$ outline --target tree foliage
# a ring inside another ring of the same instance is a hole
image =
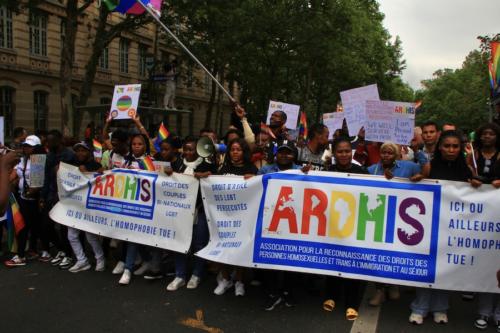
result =
[[[466,58],[461,68],[455,70],[449,69],[441,69],[435,72],[433,78],[422,82],[425,89],[417,92],[417,99],[422,100],[422,104],[419,114],[417,114],[417,122],[421,123],[427,120],[431,120],[439,123],[450,122],[455,124],[464,129],[473,129],[482,123],[488,120],[490,91],[489,84],[487,62],[490,54],[474,50]]]
[[[183,28],[183,40],[189,40],[189,46],[200,59],[216,74],[224,74],[222,79],[238,83],[241,95],[240,100],[254,120],[261,119],[265,115],[269,100],[273,99],[301,105],[311,120],[319,120],[321,113],[335,111],[340,91],[368,84],[378,83],[382,98],[393,99],[403,97],[413,100],[413,93],[410,87],[402,82],[400,76],[405,64],[402,58],[400,38],[393,40],[382,24],[383,16],[376,0],[316,0],[302,1],[286,0],[266,1],[262,0],[200,1],[175,0],[168,2]]]

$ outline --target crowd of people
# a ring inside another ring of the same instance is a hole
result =
[[[140,169],[145,157],[170,163],[163,171],[169,176],[174,172],[193,176],[199,179],[213,175],[235,175],[249,177],[294,169],[307,173],[311,170],[346,173],[379,175],[389,179],[398,177],[417,182],[425,178],[466,182],[476,189],[483,184],[491,184],[496,188],[500,188],[500,127],[494,123],[485,123],[474,132],[474,140],[452,124],[439,125],[429,120],[416,129],[414,137],[407,147],[390,142],[379,143],[365,141],[363,128],[356,136],[350,136],[345,126],[331,134],[325,125],[318,123],[309,127],[306,140],[298,139],[285,126],[287,114],[280,111],[273,112],[268,126],[251,126],[242,107],[236,104],[232,118],[231,127],[222,138],[227,150],[202,159],[198,154],[196,141],[202,137],[208,137],[218,144],[219,140],[216,132],[208,128],[202,129],[198,136],[179,137],[172,133],[155,148],[156,138],[149,135],[138,117],[133,119],[134,128],[111,128],[112,122],[107,119],[103,129],[86,135],[86,140],[79,142],[65,138],[58,130],[29,134],[24,128],[15,128],[13,139],[0,160],[0,213],[5,214],[9,201],[13,196],[19,205],[26,226],[16,235],[17,249],[5,263],[5,267],[20,267],[36,260],[76,273],[92,269],[93,261],[95,271],[105,271],[109,267],[120,285],[129,285],[134,278],[163,279],[166,275],[162,262],[166,257],[172,258],[175,275],[165,288],[172,293],[181,288],[196,289],[202,280],[207,278],[207,262],[193,254],[206,246],[209,240],[209,230],[200,193],[198,194],[190,253],[175,253],[134,243],[109,239],[58,224],[50,219],[49,212],[58,201],[57,170],[60,162],[77,166],[83,172],[100,172],[116,168]],[[223,265],[216,265],[217,275],[214,294],[221,295],[234,288],[235,296],[245,296],[245,284],[252,275],[251,283],[262,284],[268,296],[264,309],[270,311],[280,305],[291,306],[295,304],[293,292],[298,276],[307,279],[314,277],[283,271],[255,271]],[[363,281],[328,276],[325,280],[326,298],[322,306],[325,311],[333,311],[337,304],[343,304],[347,321],[357,319]],[[426,316],[432,313],[435,323],[448,323],[449,292],[442,290],[416,288],[416,296],[411,305],[410,323],[422,324]],[[474,324],[478,329],[485,329],[492,323],[500,333],[500,298],[498,294],[479,293],[475,295],[464,293],[463,298],[476,297],[478,302],[477,317]],[[44,186],[40,188],[30,188],[30,158],[31,154],[46,154]],[[398,286],[377,284],[375,293],[368,302],[373,306],[380,306],[386,299],[395,300],[400,298]],[[94,156],[93,140],[99,141],[105,149],[99,159]],[[83,244],[83,233],[90,247]],[[4,224],[8,216],[4,215],[0,220]],[[93,254],[94,261],[88,257],[89,252]]]

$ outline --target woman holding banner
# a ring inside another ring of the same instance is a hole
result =
[[[446,131],[441,133],[430,167],[430,174],[429,178],[434,179],[468,182],[474,187],[479,187],[482,183],[478,180],[473,178],[473,174],[466,162],[464,152],[464,147],[461,136],[457,131]],[[433,314],[433,318],[435,322],[444,324],[448,322],[447,311],[449,307],[448,300],[449,295],[447,291],[424,288],[417,288],[415,300],[410,305],[412,312],[409,318],[410,323],[421,325],[425,316],[431,311]]]
[[[395,177],[406,178],[412,181],[419,181],[423,179],[422,170],[423,168],[425,173],[428,173],[429,164],[428,163],[422,168],[419,164],[409,161],[400,160],[400,154],[401,150],[399,146],[392,142],[384,142],[380,148],[380,162],[369,167],[368,172],[374,175],[383,175],[389,180]],[[376,284],[376,291],[373,297],[369,301],[370,306],[378,306],[385,301],[385,287],[381,284]],[[391,285],[388,289],[389,299],[396,300],[400,298],[399,290],[399,286]]]
[[[36,246],[40,232],[40,227],[37,222],[38,218],[38,201],[40,192],[40,188],[35,188],[31,187],[31,177],[32,171],[31,164],[31,155],[38,154],[45,155],[45,152],[41,145],[40,139],[34,135],[29,135],[22,144],[23,155],[19,163],[15,168],[19,181],[18,186],[19,192],[18,194],[20,210],[25,222],[25,227],[19,233],[17,237],[18,247],[18,253],[11,259],[5,262],[6,266],[11,267],[22,266],[26,265],[26,259],[25,250],[28,237],[30,237],[29,247],[30,249],[29,253],[32,258],[38,257]],[[42,167],[40,172],[44,173],[44,168]]]
[[[343,293],[345,303],[346,319],[350,321],[358,319],[359,293],[361,283],[359,280],[342,278],[333,276],[328,276],[326,282],[327,294],[330,298],[324,301],[323,306],[323,310],[332,312],[336,305],[335,300],[340,298]],[[352,159],[353,156],[351,143],[348,137],[338,137],[333,143],[332,151],[335,162],[335,164],[331,165],[328,171],[344,173],[363,174],[368,174],[368,171],[363,167],[354,163]]]

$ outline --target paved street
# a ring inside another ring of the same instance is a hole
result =
[[[388,302],[380,309],[362,306],[360,319],[354,327],[343,318],[343,312],[339,309],[330,314],[321,309],[322,296],[302,291],[296,294],[298,304],[292,308],[280,307],[269,313],[263,310],[264,294],[258,287],[247,287],[247,296],[237,299],[232,292],[216,298],[212,293],[216,278],[212,275],[195,291],[184,289],[171,293],[165,292],[166,280],[150,282],[137,277],[128,287],[118,286],[117,277],[110,274],[110,268],[104,274],[90,271],[73,274],[36,261],[25,267],[10,269],[0,266],[0,308],[1,332],[121,332],[285,332],[373,332],[378,320],[378,332],[473,332],[474,304],[461,301],[458,294],[453,296],[449,325],[440,326],[427,319],[423,326],[418,327],[407,324],[408,305],[413,295],[411,289],[404,289],[401,302]],[[493,327],[485,332],[494,332]]]

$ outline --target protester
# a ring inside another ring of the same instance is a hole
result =
[[[473,175],[465,160],[463,143],[461,140],[461,135],[455,131],[446,131],[441,133],[430,167],[430,179],[437,179],[464,182],[470,182],[473,187],[477,187],[481,185],[480,181],[473,178]],[[448,323],[447,311],[449,307],[448,302],[448,292],[443,290],[439,290],[427,288],[417,288],[415,300],[411,304],[411,308],[412,312],[409,318],[410,323],[421,325],[424,318],[429,312],[433,312],[433,318],[436,323]],[[441,221],[445,224],[449,221]]]
[[[91,146],[87,142],[82,142],[72,146],[76,156],[76,164],[81,172],[102,172],[103,168],[100,163],[96,162],[93,155]],[[69,268],[69,271],[73,273],[89,270],[91,266],[85,253],[79,237],[80,235],[80,230],[68,226],[68,239],[77,260],[75,264]],[[96,235],[89,232],[85,232],[85,235],[94,253],[96,264],[95,271],[105,271],[105,259],[104,254],[99,237]]]
[[[37,251],[36,247],[41,230],[39,221],[38,200],[39,200],[40,188],[34,188],[30,186],[31,165],[30,156],[33,154],[45,154],[39,138],[34,135],[29,135],[22,144],[23,155],[19,163],[16,167],[17,176],[19,180],[18,187],[18,202],[20,207],[20,211],[24,219],[25,226],[19,233],[17,238],[18,246],[18,253],[4,264],[9,267],[22,266],[26,265],[26,261],[25,250],[28,239],[30,236],[29,247],[29,255],[30,259],[34,259],[38,257]]]
[[[283,271],[265,271],[265,282],[267,290],[268,299],[264,309],[267,311],[273,311],[278,305],[283,304],[288,307],[291,307],[294,303],[294,299],[292,295],[293,281],[294,273]],[[297,155],[297,149],[291,141],[286,140],[280,144],[277,150],[275,163],[264,166],[258,171],[258,175],[262,175],[276,172],[280,172],[288,170],[296,170],[302,167],[294,163]]]
[[[287,114],[283,111],[274,111],[271,115],[269,122],[269,127],[272,133],[273,138],[276,142],[280,142],[284,140],[288,139],[288,129],[286,128]]]
[[[422,126],[422,138],[424,142],[424,146],[422,150],[426,157],[428,161],[431,161],[436,148],[436,145],[439,138],[440,133],[438,129],[438,125],[432,121],[426,121]]]
[[[183,151],[183,163],[178,170],[172,168],[168,175],[173,171],[193,176],[199,179],[207,177],[217,172],[215,165],[207,162],[199,156],[196,151],[196,146],[197,140],[193,137],[187,137],[184,142]],[[198,190],[196,206],[196,213],[194,214],[192,242],[190,247],[193,254],[205,247],[209,239],[209,234],[207,221],[203,207],[200,190]],[[175,265],[176,275],[175,279],[168,284],[167,291],[174,291],[186,285],[187,276],[187,265],[190,255],[182,253],[175,253]],[[205,260],[199,257],[194,257],[194,263],[191,277],[187,283],[187,289],[196,289],[201,281],[205,270]]]
[[[303,166],[310,165],[312,170],[325,170],[325,162],[322,158],[325,150],[328,146],[329,130],[325,125],[321,124],[314,124],[308,131],[308,142],[304,148],[299,148],[298,152],[297,163]]]
[[[257,174],[258,170],[251,161],[251,155],[249,146],[244,139],[238,138],[240,139],[235,139],[229,142],[227,148],[227,154],[222,167],[219,171],[219,174],[224,175],[233,175],[249,177]],[[217,295],[222,295],[234,285],[235,289],[235,296],[244,296],[245,290],[243,280],[243,268],[235,268],[235,276],[236,284],[231,280],[229,267],[223,266],[221,270],[222,279],[218,283],[218,287],[213,291]]]
[[[42,253],[39,260],[43,262],[49,262],[54,266],[58,266],[63,269],[69,268],[72,264],[72,258],[66,255],[71,252],[71,248],[67,238],[67,228],[62,225],[58,225],[59,229],[59,234],[56,233],[55,226],[56,223],[49,218],[49,213],[52,208],[59,200],[57,182],[57,171],[60,163],[75,164],[76,160],[74,152],[63,145],[63,136],[61,132],[57,130],[51,130],[47,136],[47,142],[49,150],[47,156],[44,183],[41,193],[39,204],[42,214],[43,221],[41,237],[42,243]],[[49,242],[53,243],[58,251],[55,257],[51,259],[49,251]]]
[[[343,297],[345,301],[345,318],[350,321],[356,320],[358,317],[359,297],[360,288],[361,284],[359,280],[342,278],[333,276],[327,276],[326,283],[328,299],[323,302],[323,310],[332,312],[337,305],[337,301]],[[357,174],[368,174],[368,171],[363,167],[353,163],[352,156],[353,156],[351,143],[348,137],[339,137],[334,141],[332,149],[334,158],[336,163],[329,168],[328,171]]]
[[[17,127],[13,129],[13,140],[10,144],[9,147],[14,150],[21,152],[22,150],[22,144],[26,139],[28,135],[28,133],[25,128],[21,127]]]

